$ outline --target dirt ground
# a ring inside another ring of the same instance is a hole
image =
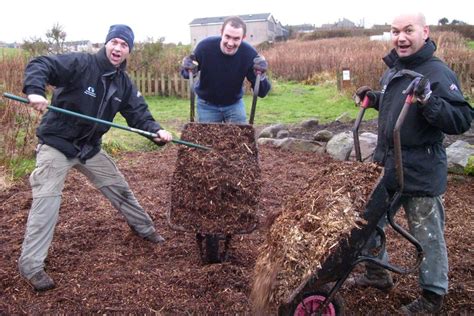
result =
[[[166,238],[166,243],[158,246],[145,241],[133,234],[124,220],[103,196],[87,182],[84,176],[75,171],[70,173],[65,186],[59,219],[45,268],[58,285],[54,290],[36,294],[17,273],[17,264],[31,200],[31,193],[27,178],[0,193],[0,315],[57,313],[90,314],[245,314],[251,313],[249,298],[252,282],[254,264],[266,231],[263,226],[248,235],[234,235],[230,245],[228,262],[213,264],[202,264],[194,235],[171,230],[167,225],[166,213],[170,208],[170,189],[172,176],[176,163],[177,149],[175,145],[168,145],[161,151],[142,153],[125,153],[115,158],[139,201],[154,219],[157,230]],[[442,314],[474,314],[474,276],[472,247],[474,239],[473,229],[474,177],[450,176],[445,200],[446,214],[446,235],[450,264],[450,292],[446,299]],[[277,211],[286,199],[297,192],[305,182],[310,171],[321,167],[321,156],[308,153],[293,153],[261,146],[258,151],[263,183],[257,214],[263,221],[267,214]],[[353,314],[396,314],[397,309],[417,296],[419,291],[416,274],[404,276],[395,275],[396,287],[388,294],[372,289],[342,289],[340,293],[345,301],[346,310]],[[401,264],[414,251],[405,241],[390,231],[387,236],[389,252]]]

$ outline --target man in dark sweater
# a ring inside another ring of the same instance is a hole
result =
[[[256,81],[256,74],[260,73],[259,97],[265,97],[272,87],[265,75],[268,65],[265,59],[250,45],[244,41],[246,34],[246,26],[243,20],[238,17],[234,16],[226,19],[223,24],[220,37],[216,36],[206,38],[199,43],[192,54],[183,59],[181,74],[184,78],[188,78],[191,71],[194,77],[200,71],[199,80],[194,88],[197,95],[197,113],[199,122],[222,122],[242,124],[246,124],[246,116],[244,104],[242,99],[243,93],[243,83],[245,78],[250,81],[253,89]]]
[[[402,14],[395,18],[391,27],[392,42],[394,49],[383,59],[388,68],[381,79],[381,91],[374,91],[365,86],[357,89],[355,101],[359,102],[367,96],[370,106],[378,110],[378,140],[373,160],[384,166],[384,183],[391,194],[398,189],[394,156],[394,137],[393,132],[396,121],[408,95],[414,96],[400,133],[403,160],[404,186],[400,203],[404,209],[410,231],[423,247],[424,257],[419,269],[419,283],[422,290],[422,296],[400,309],[403,314],[439,313],[448,290],[448,258],[444,235],[445,217],[442,196],[446,190],[447,180],[447,158],[443,142],[444,134],[460,134],[470,129],[472,118],[472,107],[465,101],[455,74],[438,58],[434,56],[436,45],[429,39],[429,30],[424,17],[421,13]],[[394,286],[390,274],[378,265],[368,263],[366,274],[353,278],[355,284],[361,286],[371,286],[388,292]],[[380,256],[388,260],[387,252],[383,251]],[[378,243],[374,237],[369,246],[374,246]]]

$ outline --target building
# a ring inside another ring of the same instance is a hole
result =
[[[88,40],[82,40],[80,41],[73,41],[65,42],[64,45],[65,46],[67,51],[70,52],[90,52],[94,51],[92,42]]]
[[[391,39],[391,32],[383,32],[383,34],[381,35],[374,35],[370,36],[370,40],[373,41],[390,41]]]
[[[271,13],[263,13],[259,14],[238,15],[246,23],[247,29],[246,41],[252,45],[255,46],[264,42],[269,42],[282,40],[286,40],[288,37],[288,31],[283,27],[281,23],[276,20]],[[191,43],[192,47],[194,47],[203,39],[210,36],[216,36],[220,35],[223,22],[228,16],[223,16],[219,17],[196,18],[190,23]]]
[[[351,29],[356,28],[356,24],[353,22],[345,18],[342,19],[337,22],[332,24],[324,24],[320,27],[323,29]]]

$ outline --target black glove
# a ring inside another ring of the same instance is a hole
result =
[[[255,73],[258,74],[258,73],[263,74],[267,71],[268,67],[268,63],[263,56],[260,56],[258,55],[254,58],[253,63],[254,63],[253,68]]]
[[[423,105],[425,105],[428,101],[432,93],[430,82],[427,78],[423,77],[418,77],[414,79],[413,79],[409,86],[408,85],[407,89],[402,92],[405,94],[413,94],[416,99]]]
[[[377,99],[376,95],[370,87],[366,86],[362,86],[358,88],[353,96],[354,102],[355,100],[356,105],[361,106],[362,106],[362,103],[366,96],[368,99],[368,103],[367,101],[366,107],[370,108],[375,106],[376,100]]]
[[[194,76],[197,72],[198,70],[198,62],[197,62],[195,57],[194,54],[191,54],[191,55],[184,57],[182,63],[182,68],[188,72],[191,71]]]

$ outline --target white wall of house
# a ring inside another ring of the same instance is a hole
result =
[[[246,21],[247,29],[247,36],[245,40],[251,45],[255,46],[266,41],[274,41],[277,35],[282,35],[277,33],[277,25],[272,21],[267,20],[263,21]],[[221,32],[222,23],[217,24],[195,25],[190,25],[191,40],[191,44],[193,48],[203,39],[210,36],[220,36]]]

